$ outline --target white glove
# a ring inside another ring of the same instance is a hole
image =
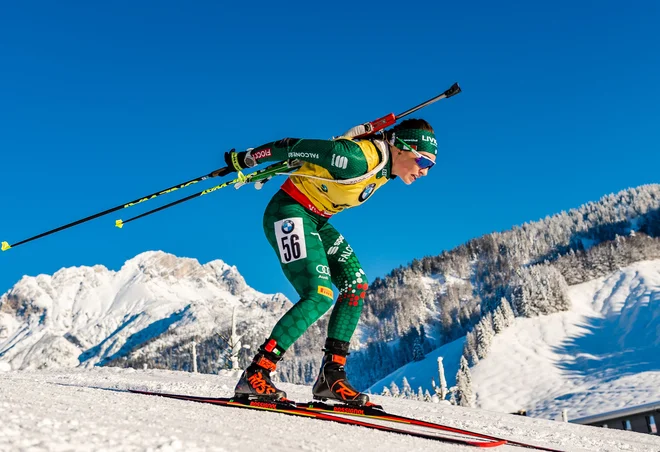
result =
[[[365,123],[354,127],[350,129],[342,135],[343,137],[352,138],[359,136],[365,135],[370,133],[373,131],[373,127],[371,123]]]

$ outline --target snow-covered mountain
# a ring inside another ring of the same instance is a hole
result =
[[[660,260],[637,262],[607,276],[568,288],[572,307],[568,311],[530,318],[516,318],[511,326],[494,336],[488,355],[471,368],[472,388],[476,396],[476,406],[493,411],[512,412],[525,408],[531,416],[553,419],[561,414],[562,409],[567,409],[570,419],[660,400],[660,355],[657,351],[660,344]],[[438,383],[438,357],[442,356],[448,385],[454,385],[465,338],[461,338],[429,353],[423,361],[410,363],[371,386],[371,392],[380,393],[393,382],[401,388],[404,375],[414,391],[420,386],[433,392],[431,381]]]
[[[195,259],[180,258],[161,252],[145,252],[130,260],[116,273],[102,266],[70,268],[63,269],[50,276],[25,277],[0,298],[0,360],[15,369],[34,369],[85,366],[108,363],[130,355],[155,353],[169,344],[183,343],[215,336],[229,328],[233,309],[237,307],[243,323],[249,323],[253,336],[264,336],[291,304],[282,294],[266,295],[249,288],[236,268],[218,260],[202,265]]]

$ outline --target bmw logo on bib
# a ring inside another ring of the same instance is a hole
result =
[[[282,231],[286,234],[287,234],[291,233],[294,229],[294,225],[293,221],[289,220],[285,220],[282,224]]]
[[[372,183],[367,186],[362,192],[359,196],[359,201],[362,202],[366,201],[373,193],[375,190],[376,183]]]

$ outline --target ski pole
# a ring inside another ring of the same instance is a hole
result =
[[[223,176],[229,173],[228,167],[224,167],[206,175],[178,184],[168,188],[117,206],[109,209],[73,222],[48,231],[10,245],[7,241],[1,242],[1,250],[5,251],[15,247],[64,230],[123,209],[128,208],[166,194],[171,193],[179,189],[187,187],[201,181],[214,177]]]
[[[452,86],[441,94],[426,101],[398,115],[391,113],[381,118],[364,124],[366,132],[354,138],[357,138],[372,134],[390,126],[394,125],[397,121],[406,116],[429,105],[442,99],[448,98],[460,93],[461,89],[457,82],[452,85]]]
[[[234,179],[202,191],[191,195],[136,216],[124,221],[120,219],[115,221],[115,226],[122,229],[125,224],[179,204],[195,198],[200,197],[231,185],[240,184],[244,184],[258,181],[273,176],[278,173],[287,172],[294,170],[300,166],[300,162],[296,160],[286,160],[288,161],[278,162],[260,170],[246,175],[239,173],[238,177]]]
[[[12,244],[5,241],[1,242],[0,250],[6,251],[12,248],[72,227],[149,200],[213,177],[224,176],[230,173],[229,168],[225,167],[208,174],[137,199],[76,221]],[[439,100],[451,97],[461,92],[458,83],[454,83],[450,88],[441,94],[422,103],[398,115],[390,114],[376,120],[364,124],[366,132],[355,137],[365,136],[381,130],[394,124],[400,119]],[[188,200],[211,192],[229,185],[245,182],[239,179],[212,188],[154,210],[124,222],[118,220],[115,225],[120,227],[125,223]],[[272,173],[263,177],[253,178],[249,182],[265,181],[269,176],[273,175],[278,171],[288,172],[295,168],[287,165],[277,169]],[[271,166],[252,174],[251,176],[263,175]]]

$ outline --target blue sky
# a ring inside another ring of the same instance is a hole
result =
[[[428,177],[410,186],[394,180],[361,207],[340,214],[332,221],[353,246],[371,280],[416,257],[441,253],[473,238],[575,207],[628,187],[658,182],[660,159],[660,5],[654,1],[637,1],[634,8],[620,2],[345,2],[249,2],[222,6],[219,2],[34,2],[3,4],[0,16],[0,148],[3,182],[0,192],[0,240],[11,243],[222,167],[224,150],[243,149],[287,136],[327,139],[359,123],[406,110],[459,82],[464,93],[426,108],[419,115],[435,126],[440,148],[439,162]],[[262,211],[282,180],[256,191],[251,187],[225,189],[116,229],[113,222],[161,205],[153,201],[0,254],[0,294],[7,290],[25,274],[53,273],[62,267],[101,264],[115,270],[141,251],[158,249],[206,262],[218,258],[237,266],[250,285],[263,292],[282,292],[296,300],[261,229]],[[215,184],[215,180],[198,185],[184,194]]]

